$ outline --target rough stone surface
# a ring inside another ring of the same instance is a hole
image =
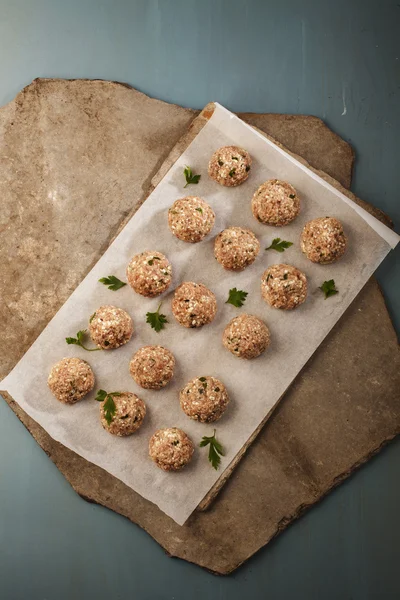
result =
[[[3,252],[0,280],[2,302],[0,313],[4,325],[0,362],[4,376],[13,366],[108,245],[121,225],[134,211],[150,190],[206,121],[208,108],[192,123],[196,112],[158,102],[120,84],[95,81],[36,80],[0,111],[0,236]],[[7,402],[75,489],[83,497],[121,513],[150,533],[169,553],[220,573],[230,573],[391,439],[400,432],[400,362],[397,340],[376,282],[371,280],[300,374],[227,483],[210,510],[193,514],[186,526],[180,527],[155,507],[112,476],[55,442],[4,393]],[[353,158],[350,148],[316,118],[273,115],[245,115],[246,120],[272,135],[344,183],[349,184]],[[189,132],[176,144],[190,123]]]

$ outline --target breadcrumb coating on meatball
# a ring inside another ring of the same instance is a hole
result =
[[[284,226],[289,224],[296,218],[300,211],[300,200],[294,187],[289,183],[275,179],[271,179],[262,184],[255,193],[252,199],[251,206],[254,217],[260,222],[268,225],[279,226]]]
[[[92,370],[89,364],[84,360],[75,357],[73,358],[64,358],[53,366],[48,377],[48,385],[50,390],[57,400],[66,404],[73,404],[80,400],[92,390],[94,386],[95,378]]]
[[[244,269],[253,263],[259,253],[260,248],[260,244],[253,232],[246,228],[238,227],[231,227],[224,230],[217,235],[214,246],[214,254],[216,259],[225,269],[230,270],[239,271]]]
[[[146,389],[160,389],[166,386],[170,381],[174,375],[175,361],[174,354],[162,346],[144,346],[137,351],[133,356],[130,362],[130,374],[137,384]]]
[[[212,209],[205,201],[198,197],[194,196],[188,196],[183,198],[176,200],[168,212],[168,222],[171,232],[180,240],[191,243],[196,243],[200,241],[209,234],[214,225],[215,219],[215,215]]]
[[[347,241],[341,222],[335,218],[331,217],[322,217],[310,221],[305,225],[301,234],[300,241],[301,249],[308,259],[315,263],[324,264],[329,264],[341,258],[346,251]]]
[[[208,170],[209,176],[214,180],[221,185],[231,187],[238,186],[248,179],[252,161],[248,152],[240,147],[234,146],[226,146],[218,149],[212,156],[209,163]]]
[[[154,433],[149,442],[149,453],[150,457],[158,467],[165,471],[178,471],[189,463],[194,453],[194,447],[193,443],[186,433],[180,429],[175,427],[173,428],[159,429]]]
[[[128,265],[126,273],[129,285],[139,294],[148,297],[154,297],[159,295],[166,291],[171,284],[172,276],[172,267],[167,257],[160,252],[156,251],[145,251],[134,256]]]
[[[212,291],[202,284],[190,282],[184,282],[176,289],[172,303],[172,311],[175,318],[182,326],[189,328],[197,328],[212,322],[216,314],[217,308],[216,298]]]
[[[287,264],[277,264],[269,267],[263,274],[261,280],[261,291],[263,299],[272,307],[286,310],[295,308],[304,302],[307,296],[307,279],[304,273],[295,267]]]
[[[233,354],[241,358],[249,359],[256,358],[266,350],[270,343],[270,334],[269,330],[263,321],[255,316],[247,314],[243,314],[231,320],[226,327],[223,333],[223,345]]]
[[[180,392],[180,404],[182,409],[190,418],[205,423],[213,422],[219,419],[225,411],[229,402],[229,397],[226,389],[223,383],[219,380],[211,376],[203,376],[192,379]]]

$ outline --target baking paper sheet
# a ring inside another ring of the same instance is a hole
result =
[[[183,524],[271,409],[398,239],[397,235],[350,201],[335,189],[218,104],[213,116],[153,192],[1,385],[53,438],[120,479],[179,523]],[[113,274],[124,280],[126,266],[133,255],[146,249],[164,252],[173,264],[173,282],[170,292],[163,295],[162,311],[169,319],[166,329],[156,334],[145,321],[146,312],[156,310],[160,300],[142,298],[127,286],[115,293],[97,282],[100,277]],[[178,392],[192,377],[211,374],[222,380],[228,388],[231,404],[222,419],[215,424],[218,438],[225,450],[220,471],[214,471],[207,459],[207,450],[198,447],[201,436],[212,434],[214,427],[190,420],[179,408]],[[88,317],[102,304],[113,304],[127,310],[134,319],[135,332],[131,342],[117,350],[89,353],[76,346],[67,346],[65,338],[88,326]],[[269,178],[285,179],[295,186],[301,198],[302,211],[293,224],[283,228],[268,227],[257,222],[251,214],[250,200],[257,187]],[[326,215],[338,217],[342,222],[349,241],[348,251],[338,263],[326,266],[314,265],[301,254],[298,241],[301,230],[307,220]],[[96,389],[133,391],[146,402],[148,411],[143,427],[130,438],[117,438],[104,431],[99,420],[99,404],[94,400]],[[267,265],[286,261],[307,273],[310,291],[306,303],[294,311],[277,311],[261,301],[260,278]],[[167,210],[175,200],[188,194],[197,195],[208,201],[216,213],[216,224],[211,236],[199,244],[186,244],[173,237],[167,225]],[[87,398],[73,406],[66,406],[56,401],[47,388],[47,377],[52,365],[66,356],[78,356],[90,362],[96,377],[95,389]],[[218,313],[213,323],[198,330],[183,328],[174,321],[170,306],[174,288],[182,281],[201,282],[215,292],[218,303]],[[224,349],[221,340],[224,327],[234,317],[245,311],[263,318],[271,330],[272,344],[263,356],[251,361],[241,360]],[[260,239],[262,251],[254,264],[241,273],[226,272],[213,258],[213,237],[224,228],[238,225],[251,228]],[[142,345],[160,344],[170,349],[177,359],[176,377],[168,387],[159,391],[142,390],[130,377],[128,367],[131,357]],[[184,429],[197,446],[192,463],[180,473],[163,473],[148,459],[148,440],[157,428],[173,426]],[[248,181],[236,188],[221,187],[207,176],[208,159],[218,147],[230,144],[244,146],[254,160]],[[244,308],[239,309],[224,303],[232,286],[249,292]],[[263,250],[278,236],[295,244],[283,254]],[[184,189],[183,169],[186,164],[202,175],[200,183]],[[340,293],[326,300],[318,287],[327,279],[334,279]]]

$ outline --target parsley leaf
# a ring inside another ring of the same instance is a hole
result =
[[[208,460],[212,464],[213,468],[217,470],[219,466],[221,461],[220,456],[224,456],[224,452],[221,444],[216,440],[215,435],[216,431],[214,428],[214,432],[213,436],[207,437],[208,436],[203,436],[202,440],[199,445],[202,447],[209,445],[209,449]]]
[[[86,330],[81,330],[76,333],[76,338],[70,337],[66,337],[65,339],[67,344],[71,345],[72,344],[77,345],[88,351],[97,351],[102,349],[100,348],[87,348],[83,343],[84,338],[86,333]]]
[[[195,210],[201,213],[203,213],[203,211],[201,207],[197,207]]]
[[[285,251],[285,249],[286,249],[293,245],[293,243],[288,241],[281,240],[281,238],[275,238],[270,246],[265,249],[265,250],[269,250],[271,249],[281,253]]]
[[[115,275],[111,275],[107,277],[100,278],[99,281],[100,282],[107,286],[109,290],[116,291],[128,284],[118,279]]]
[[[152,313],[150,312],[146,313],[146,323],[149,323],[152,328],[157,332],[162,331],[160,330],[164,329],[164,324],[169,322],[168,321],[165,315],[159,313],[161,306],[161,302],[156,312]]]
[[[232,177],[234,176],[236,172],[236,168],[234,168],[229,172],[229,176]]]
[[[237,290],[237,288],[236,287],[229,290],[229,295],[228,299],[225,303],[229,303],[238,308],[242,307],[245,301],[248,294],[247,292],[241,290]]]
[[[190,184],[198,184],[201,177],[201,175],[197,174],[193,174],[191,167],[187,166],[184,170],[185,180],[186,178],[186,183],[184,187],[185,188]]]
[[[326,281],[319,287],[325,295],[325,299],[326,299],[338,293],[338,291],[336,288],[335,283],[333,279]]]
[[[121,396],[121,392],[114,392],[108,393],[104,390],[99,390],[96,395],[95,400],[100,402],[104,402],[103,407],[104,412],[104,416],[106,420],[108,425],[110,425],[115,415],[116,411],[116,406],[113,397],[117,396]]]
[[[295,194],[289,194],[289,198],[291,199],[295,199],[296,195],[295,197]]]

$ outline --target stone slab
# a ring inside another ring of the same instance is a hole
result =
[[[159,102],[118,83],[95,81],[36,80],[0,111],[0,241],[5,259],[0,266],[1,308],[5,344],[0,350],[2,377],[10,370],[107,247],[123,223],[137,209],[164,170],[176,159],[207,117],[207,110],[195,120],[197,112]],[[171,554],[221,574],[230,573],[400,432],[400,363],[397,340],[376,281],[371,280],[300,374],[208,512],[196,512],[182,528],[118,480],[56,442],[5,393],[6,401],[75,489],[84,498],[111,508],[144,528]],[[307,158],[315,168],[321,168],[346,185],[350,182],[354,155],[350,147],[327,128],[318,118],[276,115],[242,115],[249,122]]]

